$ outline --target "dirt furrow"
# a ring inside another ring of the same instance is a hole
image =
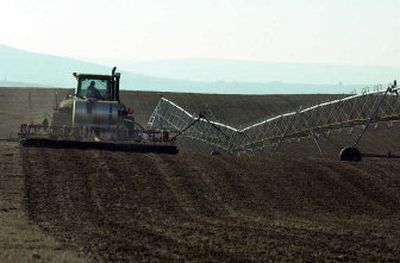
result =
[[[400,166],[392,162],[375,164],[369,163],[351,165],[319,160],[290,160],[280,159],[191,155],[166,156],[90,151],[30,149],[24,152],[25,160],[29,160],[24,164],[29,210],[32,220],[67,244],[71,244],[97,260],[113,261],[242,261],[277,260],[356,260],[361,258],[366,260],[393,259],[400,257],[400,241],[397,237],[399,232],[398,193],[400,185],[396,175],[400,170]]]

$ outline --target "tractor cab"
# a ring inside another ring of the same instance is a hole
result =
[[[77,97],[91,99],[109,101],[119,101],[119,87],[120,73],[115,73],[116,68],[114,68],[111,75],[103,75],[87,74],[73,73],[78,82],[77,87],[75,93]]]

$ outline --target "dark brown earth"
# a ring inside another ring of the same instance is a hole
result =
[[[11,161],[23,183],[12,191],[25,195],[25,215],[46,234],[52,235],[63,245],[57,249],[72,249],[89,261],[209,262],[252,261],[397,261],[400,256],[400,163],[396,160],[369,160],[359,163],[343,163],[336,161],[339,147],[352,143],[357,135],[358,129],[337,131],[328,136],[320,135],[321,146],[331,160],[316,159],[310,157],[320,157],[315,145],[310,138],[283,144],[279,154],[274,158],[264,157],[211,156],[184,152],[175,156],[116,152],[17,148],[13,145],[13,156],[7,156],[11,146],[0,147],[0,165]],[[241,123],[251,123],[260,118],[295,110],[301,105],[308,106],[328,99],[332,95],[264,96],[229,96],[174,94],[163,94],[193,112],[209,108],[210,116],[237,126]],[[29,103],[29,89],[0,89],[0,137],[13,137],[19,122],[42,119],[51,109],[54,96],[51,90],[32,90]],[[361,146],[370,151],[400,150],[398,136],[399,128],[397,123],[391,128],[385,123],[381,123],[367,134]],[[133,92],[126,94],[125,101],[136,108],[137,119],[144,124],[161,95],[155,93]],[[0,198],[13,198],[5,189],[12,189],[13,172],[1,178],[7,185],[0,189]]]
[[[26,186],[27,207],[30,219],[68,244],[72,244],[101,261],[183,261],[280,261],[284,260],[297,261],[331,260],[336,261],[366,261],[397,260],[400,256],[400,220],[398,209],[400,205],[400,163],[387,161],[353,164],[316,160],[293,160],[239,157],[216,157],[197,155],[179,155],[175,156],[116,153],[94,151],[23,149],[23,158]]]
[[[38,225],[28,219],[25,197],[25,175],[23,171],[22,158],[22,152],[16,143],[6,142],[0,142],[0,262],[84,262],[83,253],[72,249],[70,245],[63,243],[42,230]]]

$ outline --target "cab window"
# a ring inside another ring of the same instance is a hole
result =
[[[102,99],[107,100],[111,99],[111,84],[109,80],[103,79],[94,79],[89,78],[85,79],[81,79],[79,83],[78,96],[83,97],[95,97],[98,99]]]

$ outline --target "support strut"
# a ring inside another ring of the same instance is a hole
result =
[[[385,92],[377,105],[372,112],[364,128],[361,133],[358,137],[353,145],[344,147],[340,152],[340,160],[343,161],[361,161],[363,156],[366,157],[380,157],[384,156],[388,158],[390,158],[386,156],[391,156],[389,151],[389,155],[369,154],[362,154],[358,147],[357,147],[362,138],[363,138],[378,112],[379,109],[383,103],[386,97],[389,93],[394,93],[398,96],[397,85],[397,81],[395,80],[393,84],[389,86]],[[396,157],[391,157],[394,158]]]

